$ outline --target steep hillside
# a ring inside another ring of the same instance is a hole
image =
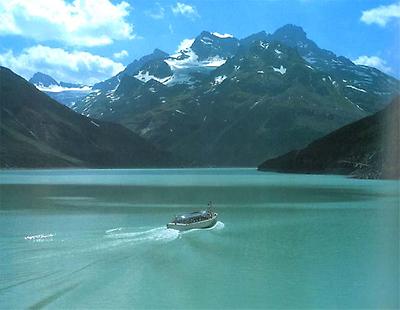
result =
[[[312,143],[302,150],[290,152],[277,158],[271,159],[266,161],[259,166],[259,170],[289,172],[312,173],[337,173],[348,174],[363,178],[400,178],[400,148],[399,144],[400,140],[400,98],[398,97],[386,108],[382,111],[341,128],[326,136]]]
[[[166,166],[172,163],[170,156],[166,153],[159,150],[143,139],[122,126],[106,122],[94,120],[80,115],[61,105],[40,91],[21,77],[4,67],[0,67],[1,126],[0,139],[0,167],[67,167],[71,166],[94,167],[153,167]]]

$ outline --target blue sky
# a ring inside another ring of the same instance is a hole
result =
[[[240,39],[261,30],[271,32],[288,23],[302,26],[310,38],[320,46],[359,63],[374,66],[396,77],[400,77],[400,1],[351,0],[284,0],[197,0],[161,1],[139,0],[126,1],[92,0],[69,1],[65,0],[0,0],[0,64],[8,67],[28,79],[36,71],[48,73],[58,80],[92,83],[112,76],[133,60],[149,53],[157,47],[171,54],[176,50],[182,40],[195,37],[203,30],[232,34]]]

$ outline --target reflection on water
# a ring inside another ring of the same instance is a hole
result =
[[[50,307],[55,308],[183,308],[323,308],[396,308],[398,304],[398,231],[399,181],[355,180],[337,176],[290,175],[261,173],[251,169],[210,169],[150,170],[77,170],[1,171],[0,176],[0,308]],[[209,200],[213,201],[221,220],[211,229],[180,232],[164,227],[168,220],[176,214],[204,208]]]

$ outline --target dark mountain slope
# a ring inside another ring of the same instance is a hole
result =
[[[233,56],[236,52],[239,46],[239,40],[233,37],[223,38],[217,36],[207,31],[203,31],[200,35],[196,37],[191,47],[193,51],[197,54],[200,60],[203,60],[212,57],[218,56],[222,58]]]
[[[398,93],[400,84],[398,80],[374,68],[355,64],[350,60],[342,56],[337,56],[332,52],[318,47],[316,43],[308,38],[304,30],[299,26],[288,24],[276,30],[273,34],[269,35],[269,40],[273,40],[281,42],[286,45],[297,49],[299,53],[312,67],[325,72],[330,75],[332,79],[341,82],[341,91],[346,98],[351,102],[353,102],[369,113],[373,113],[382,109],[386,103],[392,99],[394,93]]]
[[[29,82],[33,84],[38,85],[45,87],[56,85],[56,86],[60,85],[57,81],[50,76],[40,72],[36,72],[38,73],[35,73],[29,81]]]
[[[326,136],[312,143],[302,150],[290,152],[277,158],[271,159],[266,161],[259,166],[259,170],[265,170],[287,172],[312,173],[337,173],[348,174],[364,178],[400,178],[400,151],[399,147],[400,137],[399,116],[400,118],[400,99],[398,96],[389,106],[382,111],[341,128]]]
[[[168,86],[153,80],[144,83],[132,77],[125,76],[114,93],[95,94],[78,111],[110,121],[119,123],[138,133],[160,147],[189,160],[195,165],[242,166],[256,165],[267,155],[273,157],[295,148],[299,148],[333,130],[367,114],[342,96],[340,92],[340,84],[329,80],[328,75],[315,69],[310,69],[307,63],[294,49],[275,42],[258,41],[250,44],[246,51],[240,52],[208,75],[201,78],[195,85],[179,84]]]
[[[175,54],[148,61],[135,72],[115,79],[120,85],[108,90],[99,90],[90,94],[73,107],[74,111],[90,117],[121,124],[163,149],[188,160],[194,165],[205,166],[254,166],[268,157],[272,158],[294,149],[298,149],[338,128],[382,109],[399,91],[399,81],[373,68],[356,65],[346,58],[320,48],[309,39],[301,27],[286,25],[272,34],[259,32],[241,40],[225,35],[203,31],[189,46],[184,46]]]
[[[93,87],[94,90],[109,91],[115,89],[119,84],[121,79],[125,76],[131,76],[135,74],[145,65],[149,62],[166,59],[169,55],[168,54],[156,48],[151,54],[143,56],[139,60],[135,60],[131,63],[122,71],[116,75],[104,81],[95,84]]]
[[[80,115],[61,105],[46,95],[22,78],[6,68],[0,66],[0,96],[1,100],[0,111],[1,115],[0,152],[0,167],[59,167],[74,166],[97,167],[121,167],[164,166],[171,164],[170,156],[160,151],[145,140],[122,126],[106,122],[94,120]]]

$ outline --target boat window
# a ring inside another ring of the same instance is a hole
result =
[[[208,216],[208,212],[204,210],[203,211],[199,211],[190,213],[184,214],[181,215],[176,217],[176,222],[181,223],[187,223],[198,220],[203,220],[207,218]],[[175,222],[175,219],[174,220]]]

